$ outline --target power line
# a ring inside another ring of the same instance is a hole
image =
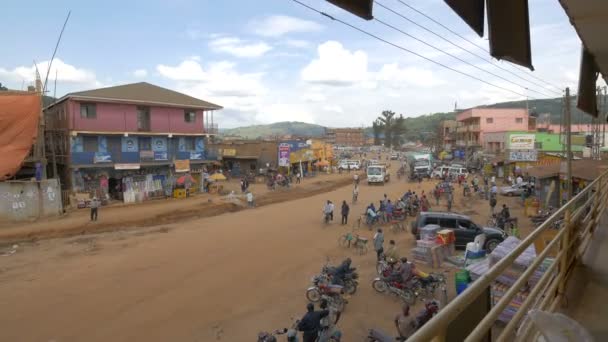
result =
[[[552,97],[552,96],[533,89],[530,89],[520,84],[514,82],[502,76],[482,68],[467,61],[455,55],[445,51],[410,34],[398,28],[375,17],[374,20],[405,35],[436,50],[453,58],[474,68],[493,76],[501,79],[517,86],[547,97]]]
[[[326,13],[316,9],[298,0],[290,0],[308,9],[324,16],[332,20],[340,23],[364,34],[390,45],[394,47],[407,52],[430,62],[452,71],[473,79],[496,88],[507,91],[519,96],[526,97],[526,95],[510,89],[494,84],[472,75],[459,70],[455,69],[451,67],[415,52],[404,47],[389,41],[376,35],[351,24],[340,19],[332,16]],[[535,98],[529,97],[533,99]]]
[[[451,29],[423,12],[406,3],[402,0],[396,0],[405,6],[425,17],[448,31],[462,39],[466,41],[470,44],[485,52],[485,53],[489,53],[489,50],[477,44]],[[557,89],[562,89],[538,77],[533,74],[524,72],[520,69],[514,66],[515,65],[508,64],[514,69],[523,73],[526,75],[531,77],[548,85]]]
[[[532,81],[523,77],[522,77],[515,73],[494,63],[492,60],[480,55],[473,52],[457,44],[446,38],[426,27],[420,24],[398,12],[384,5],[378,1],[374,1],[377,5],[385,9],[419,27],[428,32],[450,44],[480,59],[499,69],[500,69],[522,80],[530,83],[536,86],[541,87],[541,89],[546,90],[553,92],[557,94],[561,94],[561,93],[551,89],[546,89],[546,86]],[[545,95],[550,97],[553,95]]]

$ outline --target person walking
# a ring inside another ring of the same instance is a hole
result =
[[[447,195],[447,208],[448,212],[451,212],[452,205],[453,199],[453,195],[452,191],[449,191]]]
[[[346,201],[344,200],[342,204],[341,211],[342,216],[342,220],[341,221],[342,225],[346,225],[348,220],[349,211],[350,209]]]
[[[433,196],[435,197],[436,201],[436,205],[439,206],[439,202],[441,193],[439,187],[440,186],[436,186],[433,192]]]
[[[421,210],[424,212],[428,212],[430,209],[430,204],[426,196],[427,195],[423,195],[421,201]]]
[[[490,199],[489,203],[491,208],[491,216],[495,215],[494,214],[495,206],[497,205],[497,201],[495,196],[492,196]]]
[[[380,260],[384,250],[383,247],[384,240],[384,236],[381,228],[378,228],[377,232],[374,236],[373,238],[374,244],[374,248],[377,254],[377,258],[378,262]]]
[[[90,213],[90,220],[93,221],[97,221],[98,215],[98,209],[100,205],[100,203],[97,198],[98,197],[94,196],[90,203],[91,212]]]
[[[247,202],[249,207],[252,208],[254,207],[254,199],[253,195],[251,191],[247,191],[246,198],[247,198]]]
[[[389,246],[384,254],[385,254],[385,259],[390,262],[395,262],[399,260],[399,255],[396,249],[396,244],[394,240],[390,240],[389,242]]]
[[[299,171],[298,171],[296,175],[296,184],[300,184],[301,180],[301,175]]]

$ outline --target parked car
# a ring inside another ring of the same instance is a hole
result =
[[[444,173],[450,171],[450,166],[444,165],[442,166],[440,166],[434,169],[431,174],[431,178],[442,178]]]
[[[467,243],[474,242],[475,237],[480,234],[486,234],[484,249],[489,253],[499,244],[506,239],[507,235],[502,229],[487,227],[482,227],[474,223],[469,216],[456,213],[448,212],[432,212],[423,212],[419,213],[415,221],[412,222],[411,230],[412,234],[416,236],[416,239],[420,239],[420,229],[430,224],[439,225],[441,228],[454,230],[455,236],[455,244],[457,248],[465,248]]]
[[[521,182],[523,183],[516,184],[511,186],[501,187],[499,192],[501,195],[510,196],[520,196],[526,189],[529,183],[525,182]]]
[[[454,177],[458,176],[463,175],[466,177],[468,174],[468,172],[466,168],[462,167],[457,167],[451,166],[448,172],[450,176],[454,176]]]

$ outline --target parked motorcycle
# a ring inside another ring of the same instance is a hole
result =
[[[276,336],[282,335],[286,334],[287,340],[289,342],[297,342],[297,325],[299,324],[299,320],[295,320],[290,329],[287,328],[279,329],[269,332],[263,331],[258,333],[258,337],[257,342],[276,342],[278,341]]]
[[[439,311],[439,307],[437,301],[432,300],[425,303],[425,306],[414,319],[415,331],[419,329],[425,324]],[[408,337],[403,337],[399,336],[393,337],[388,334],[376,329],[370,329],[367,337],[369,342],[383,342],[402,341],[406,341]]]
[[[410,304],[414,304],[416,300],[416,295],[412,288],[408,287],[404,283],[397,281],[391,281],[384,277],[376,277],[372,282],[372,286],[377,292],[382,293],[391,293],[397,296],[402,299],[405,303]]]
[[[344,286],[344,292],[349,295],[353,295],[356,291],[358,286],[358,280],[359,276],[354,267],[349,267],[348,271],[344,275],[342,279],[335,279],[338,267],[329,266],[327,264],[323,266],[321,273],[327,275],[331,283]]]

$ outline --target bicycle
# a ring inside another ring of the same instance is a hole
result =
[[[343,247],[350,248],[351,246],[355,248],[356,252],[360,255],[366,254],[368,250],[367,243],[369,239],[362,237],[358,234],[354,233],[354,229],[350,230],[352,231],[340,236],[338,241],[339,245]]]

